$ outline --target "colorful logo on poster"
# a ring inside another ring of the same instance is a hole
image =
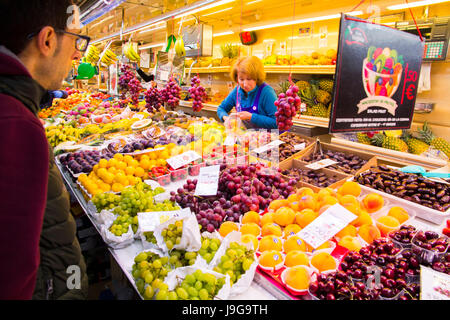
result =
[[[391,114],[395,116],[395,111],[398,106],[396,101],[391,98],[397,90],[400,84],[404,65],[403,56],[398,54],[395,49],[385,48],[378,48],[371,46],[368,50],[367,57],[363,60],[362,77],[364,89],[368,97],[360,101],[358,105],[358,114],[366,110],[371,107],[381,107],[386,109]]]
[[[364,31],[360,28],[351,24],[345,30],[345,38],[347,45],[351,45],[355,44],[363,46],[367,44],[368,42],[367,37]]]

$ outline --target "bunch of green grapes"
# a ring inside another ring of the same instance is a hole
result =
[[[168,200],[164,200],[163,202],[159,203],[154,203],[148,207],[145,211],[148,212],[169,211],[173,211],[181,209],[175,202]]]
[[[224,277],[218,279],[213,275],[209,273],[204,273],[200,270],[196,270],[195,272],[187,275],[180,285],[176,287],[173,291],[169,291],[165,288],[159,290],[156,296],[156,300],[212,300],[223,286],[226,282]]]
[[[138,185],[126,187],[122,190],[121,195],[120,204],[112,211],[115,213],[121,215],[127,214],[133,216],[135,216],[139,212],[144,212],[148,208],[154,204],[153,194],[152,190],[145,190],[145,187],[137,188]]]
[[[125,233],[128,232],[129,226],[131,225],[133,233],[136,233],[138,226],[138,221],[137,216],[133,217],[132,217],[127,214],[119,216],[118,216],[109,229],[114,235],[119,236],[120,236]]]
[[[254,250],[249,250],[244,246],[236,242],[231,242],[228,249],[226,250],[225,254],[221,257],[220,262],[213,270],[220,273],[229,275],[231,280],[231,284],[235,283],[250,267],[254,261]]]
[[[201,248],[198,252],[206,261],[208,264],[212,260],[221,243],[220,239],[215,238],[213,239],[202,237],[202,243]]]
[[[160,256],[152,252],[140,252],[135,258],[132,268],[132,274],[138,290],[145,299],[152,299],[155,293],[158,289],[161,290],[167,289],[167,285],[163,283],[164,279],[173,268],[169,261],[169,257],[165,256]]]
[[[154,235],[154,232],[152,231],[147,231],[149,232],[144,232],[143,234],[145,237],[147,242],[148,242],[152,243],[156,245],[157,243],[157,241]]]
[[[168,249],[168,250],[172,250],[174,246],[180,244],[183,230],[183,220],[178,220],[174,222],[176,223],[171,224],[165,229],[161,230],[161,234]]]
[[[169,257],[169,263],[175,267],[176,268],[192,265],[195,263],[197,256],[197,252],[191,251],[179,250],[175,249],[170,252]]]
[[[96,208],[98,212],[105,209],[112,209],[119,205],[121,200],[121,196],[113,193],[107,192],[103,192],[105,193],[100,193],[95,195],[92,199],[92,201]]]

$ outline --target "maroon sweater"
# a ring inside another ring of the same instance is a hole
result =
[[[48,145],[44,129],[36,115],[39,108],[40,99],[45,90],[34,81],[28,72],[18,60],[0,52],[0,224],[1,228],[0,237],[0,299],[31,299],[35,285],[37,272],[40,260],[39,251],[39,243],[44,211],[46,205],[49,157]]]

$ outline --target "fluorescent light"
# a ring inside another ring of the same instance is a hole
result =
[[[164,25],[157,27],[149,29],[148,28],[144,29],[143,30],[138,32],[140,34],[146,33],[157,30],[164,29],[165,27],[165,23]]]
[[[100,24],[101,24],[111,19],[112,18],[114,18],[114,15],[111,15],[102,20],[98,22],[91,26],[89,27],[93,28]]]
[[[253,0],[255,1],[251,1],[247,3],[246,4],[246,5],[250,5],[256,3],[264,1],[262,0]]]
[[[159,43],[155,44],[152,44],[140,46],[138,49],[141,50],[149,49],[150,48],[161,47],[165,45],[165,43]]]
[[[210,13],[206,14],[202,14],[203,18],[205,16],[208,16],[222,12],[231,10],[232,9],[234,8],[232,7],[228,7],[230,8],[227,8],[220,10]]]
[[[327,20],[336,19],[341,17],[341,14],[331,14],[333,15],[328,15],[324,16],[314,17],[288,21],[272,24],[246,28],[245,27],[244,31],[253,31],[271,28],[286,26],[296,24],[307,23],[311,22]],[[363,14],[363,12],[361,11],[352,11],[354,12],[349,12],[344,14],[355,16]]]
[[[402,4],[389,6],[386,8],[389,10],[398,10],[410,8],[415,7],[424,6],[441,3],[448,2],[450,1],[448,0],[426,0],[424,1],[419,1],[406,4]]]
[[[227,31],[225,32],[219,33],[215,33],[214,32],[213,37],[216,37],[221,36],[234,34],[234,32],[232,31]]]
[[[190,11],[183,13],[174,17],[176,19],[189,15],[193,14],[197,12],[206,10],[235,1],[236,0],[223,0],[216,2]]]

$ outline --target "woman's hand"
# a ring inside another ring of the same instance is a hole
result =
[[[249,112],[244,111],[240,112],[239,111],[238,115],[241,120],[251,120],[252,116],[253,115]]]
[[[222,119],[223,122],[225,122],[229,116],[223,116]]]

